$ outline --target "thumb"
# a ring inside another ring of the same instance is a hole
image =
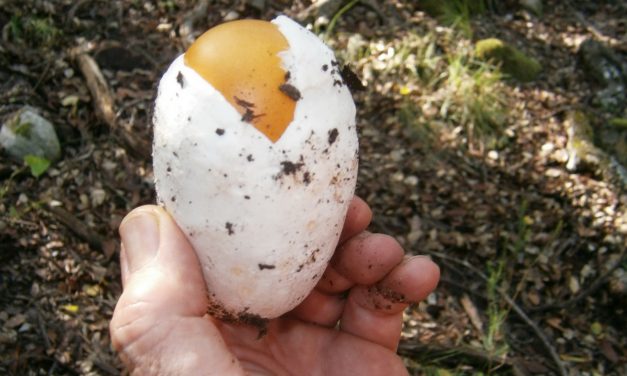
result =
[[[161,374],[165,375],[180,374],[243,374],[240,365],[227,348],[218,330],[208,318],[204,316],[208,303],[205,286],[200,265],[193,249],[181,231],[172,219],[162,208],[155,206],[144,206],[134,210],[123,220],[119,230],[122,241],[121,266],[124,290],[116,306],[110,325],[110,332],[113,346],[120,354],[122,359],[131,369],[140,374]]]

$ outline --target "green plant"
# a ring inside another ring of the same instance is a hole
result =
[[[338,55],[360,71],[368,73],[371,77],[369,87],[378,88],[385,95],[390,95],[386,88],[392,88],[398,104],[397,118],[399,122],[407,126],[424,128],[428,124],[441,124],[464,129],[464,140],[470,145],[487,145],[491,148],[498,147],[497,143],[508,118],[508,104],[501,72],[498,67],[476,57],[472,43],[454,30],[446,30],[439,32],[429,32],[411,31],[397,38],[389,40],[365,40],[362,36],[356,35],[349,38],[345,49],[341,50]]]
[[[30,169],[31,174],[36,178],[37,178],[47,171],[51,163],[48,159],[34,155],[27,155],[23,158],[26,164]]]
[[[406,65],[408,70],[424,85],[431,86],[435,83],[434,79],[437,75],[438,70],[442,68],[443,62],[443,58],[437,47],[437,37],[433,33],[429,33],[423,36],[419,36],[415,34],[411,34],[403,39],[399,52],[403,61],[412,60],[412,64]]]
[[[502,75],[497,67],[476,59],[470,47],[462,40],[453,48],[438,53],[436,42],[432,35],[422,38],[413,50],[415,61],[412,72],[426,90],[423,94],[422,100],[432,103],[438,107],[439,116],[446,122],[462,126],[466,131],[469,142],[499,133],[506,120],[507,114],[507,108],[503,93]],[[448,42],[456,41],[455,32],[447,36]]]
[[[44,46],[48,47],[54,45],[62,34],[61,30],[57,28],[51,18],[44,18],[32,16],[13,15],[9,23],[9,28],[11,35],[14,40],[24,40],[30,44],[37,46]]]
[[[11,180],[7,179],[8,180],[4,181],[0,187],[0,202],[3,200],[6,195],[10,190],[12,183],[13,183],[11,178]]]
[[[30,138],[33,125],[34,124],[32,124],[28,122],[23,122],[25,123],[20,123],[15,126],[14,131],[15,134],[24,138]]]
[[[339,19],[354,6],[360,1],[358,0],[352,0],[345,5],[336,12],[330,21],[325,32],[324,38],[325,42],[329,40],[332,34],[336,24]]]
[[[7,178],[3,180],[0,186],[0,203],[2,203],[9,192],[11,192],[14,187],[15,183],[15,177],[24,172],[26,168],[25,166],[19,168],[12,172],[12,174]],[[9,216],[14,219],[18,214],[14,206],[12,204],[9,209]]]
[[[10,20],[9,23],[9,29],[10,33],[14,38],[18,39],[22,37],[22,24],[21,17],[17,15],[13,15]]]
[[[507,114],[507,109],[503,93],[502,76],[498,68],[488,63],[476,59],[470,46],[462,40],[457,38],[455,32],[445,37],[449,43],[458,40],[457,46],[438,52],[437,42],[433,36],[410,38],[409,48],[411,52],[404,52],[407,56],[411,56],[415,61],[411,71],[424,89],[421,100],[431,103],[437,107],[440,118],[446,122],[461,126],[465,129],[470,142],[499,133],[506,120]]]
[[[423,354],[415,354],[411,357],[404,357],[405,364],[412,375],[439,376],[445,376],[464,375],[468,374],[468,368],[464,369],[465,363],[459,359],[463,354],[456,350],[451,350],[449,351],[443,351],[436,354],[432,352],[427,352]],[[455,367],[446,366],[455,363],[459,364]]]
[[[465,51],[457,51],[449,54],[447,68],[442,73],[442,84],[440,88],[442,97],[440,109],[440,114],[443,118],[452,120],[466,128],[468,137],[471,141],[477,135],[481,136],[493,133],[495,131],[499,131],[505,120],[505,107],[499,86],[501,82],[501,73],[491,65],[476,61]]]
[[[516,238],[511,248],[511,250],[513,257],[517,257],[524,251],[528,241],[531,235],[531,231],[529,227],[532,222],[531,218],[527,216],[528,205],[527,201],[523,199],[522,203],[520,205],[518,213],[517,230]]]
[[[482,340],[485,350],[492,356],[500,357],[506,355],[508,351],[508,346],[504,338],[503,327],[509,311],[504,305],[500,298],[499,289],[501,289],[503,284],[503,279],[505,260],[503,257],[496,265],[489,263],[488,266],[487,295],[488,299],[487,313],[488,319],[488,325]]]
[[[415,103],[409,100],[405,100],[401,105],[397,112],[397,119],[402,126],[413,131],[414,132],[413,136],[421,140],[424,146],[428,149],[434,139],[435,131],[434,126],[428,122],[424,121],[420,115],[420,112]]]
[[[464,35],[469,37],[472,36],[471,17],[471,10],[468,1],[455,0],[457,1],[446,1],[440,2],[441,13],[438,17],[438,20],[445,25],[459,29]]]
[[[627,129],[627,118],[612,118],[611,120],[610,118],[609,124],[613,127],[617,128],[618,129]]]
[[[172,12],[176,10],[177,9],[177,5],[174,1],[170,0],[165,0],[167,1],[158,1],[157,6],[158,4],[159,9],[163,10],[167,12]]]

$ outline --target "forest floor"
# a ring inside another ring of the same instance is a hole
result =
[[[411,374],[627,374],[627,298],[625,248],[627,232],[627,198],[624,187],[600,173],[567,170],[567,116],[572,109],[586,112],[595,126],[609,117],[591,101],[596,88],[583,71],[576,52],[583,39],[592,38],[611,46],[623,59],[627,53],[625,8],[611,1],[544,1],[544,14],[535,17],[512,2],[469,18],[465,30],[454,29],[418,10],[414,1],[358,1],[330,15],[331,23],[315,22],[315,28],[364,81],[365,90],[355,93],[361,147],[358,192],[372,207],[375,215],[371,230],[394,235],[410,254],[429,254],[442,268],[442,281],[426,301],[407,310],[400,351]],[[56,125],[64,155],[37,178],[27,166],[2,156],[0,165],[0,375],[120,374],[120,363],[110,346],[108,324],[121,291],[117,228],[125,214],[138,205],[155,202],[149,147],[152,105],[159,76],[197,34],[224,20],[246,17],[269,19],[282,12],[306,23],[314,21],[306,11],[308,1],[210,1],[0,1],[0,117],[4,117],[26,104],[38,108]],[[541,62],[540,77],[526,84],[504,79],[472,81],[476,70],[453,64],[468,63],[468,55],[447,54],[488,36],[501,38]],[[93,57],[114,97],[111,114],[98,113],[81,64],[81,56]],[[476,118],[475,104],[499,118],[484,122]],[[460,97],[465,80],[471,80],[476,91]],[[452,82],[454,66],[462,84],[447,88],[441,82]],[[419,68],[432,71],[428,86]],[[494,129],[478,128],[485,123],[494,125]],[[209,4],[199,12],[196,4]],[[450,56],[467,56],[457,62]]]

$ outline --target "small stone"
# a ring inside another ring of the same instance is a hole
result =
[[[102,168],[106,171],[112,171],[118,168],[118,164],[116,162],[106,159],[104,159],[102,163]]]
[[[541,147],[541,150],[546,153],[553,151],[555,148],[555,144],[554,144],[551,142],[546,142],[548,143],[544,143]]]
[[[81,193],[78,198],[79,198],[79,204],[78,206],[80,210],[84,210],[88,208],[89,206],[89,199],[87,195],[83,193]]]
[[[621,60],[614,51],[602,43],[592,39],[587,39],[579,46],[578,53],[582,63],[585,72],[592,81],[603,86],[609,86],[621,81],[623,75],[627,74],[627,72],[623,72]]]
[[[568,284],[570,291],[574,294],[578,293],[580,289],[580,285],[578,280],[575,276],[571,276],[569,279]]]
[[[576,334],[574,330],[568,328],[563,331],[563,336],[565,339],[570,341],[571,340],[575,337]]]
[[[90,192],[91,206],[93,207],[97,207],[101,205],[105,201],[107,194],[106,196],[106,191],[100,188],[95,188]]]
[[[562,171],[560,169],[556,168],[548,168],[545,173],[545,176],[552,178],[556,178],[561,176],[562,175]]]
[[[596,106],[613,113],[618,113],[624,110],[627,100],[627,88],[625,83],[627,82],[627,66],[618,54],[614,50],[599,42],[592,39],[586,39],[580,46],[578,52],[583,69],[589,81],[591,81],[597,86],[597,90],[593,98],[592,103]]]
[[[36,297],[40,295],[41,289],[38,283],[36,282],[34,282],[31,286],[30,292],[31,296]]]
[[[29,200],[28,196],[24,193],[20,193],[16,202],[16,204],[17,206],[24,205],[28,204]]]
[[[403,150],[395,149],[390,152],[390,158],[395,162],[401,162],[404,158],[404,152]]]
[[[391,180],[394,182],[401,182],[403,181],[405,177],[403,173],[401,172],[397,172],[393,174],[392,173]]]
[[[8,119],[2,126],[0,133],[0,144],[12,158],[21,163],[27,155],[32,155],[47,159],[49,161],[56,161],[60,156],[61,151],[59,141],[56,133],[53,124],[39,114],[37,110],[30,106],[25,106],[13,114]]]
[[[419,180],[417,176],[411,175],[412,176],[408,176],[404,179],[404,183],[407,185],[414,187],[418,185]]]
[[[18,330],[19,333],[21,333],[29,331],[31,329],[31,325],[27,322],[23,323]]]
[[[238,12],[234,11],[230,11],[224,16],[223,20],[224,22],[233,21],[239,19],[240,15]]]

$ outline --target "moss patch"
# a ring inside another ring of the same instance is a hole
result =
[[[27,122],[21,123],[19,122],[19,118],[17,118],[15,122],[8,125],[12,127],[12,128],[14,132],[17,136],[20,136],[26,139],[30,139],[31,137],[31,131],[33,126],[31,123]]]
[[[476,56],[480,59],[493,61],[501,65],[502,71],[518,81],[527,82],[535,80],[542,69],[540,64],[537,60],[526,55],[521,51],[511,46],[496,38],[482,39],[476,43],[475,50]]]
[[[56,27],[52,18],[46,18],[31,16],[25,16],[17,14],[12,16],[9,22],[9,32],[14,42],[24,42],[29,45],[35,47],[52,47],[58,44],[62,35],[62,31]]]
[[[609,125],[621,129],[627,129],[627,118],[614,118],[609,121]]]

